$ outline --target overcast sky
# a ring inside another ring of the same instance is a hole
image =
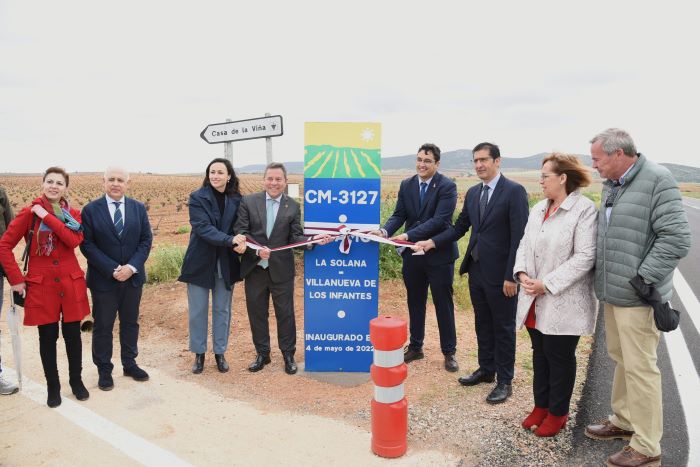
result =
[[[303,124],[308,121],[369,121],[381,123],[383,156],[413,154],[422,142],[435,142],[445,151],[470,147],[484,140],[497,142],[506,156],[525,156],[552,150],[588,154],[588,140],[602,129],[615,125],[631,132],[639,150],[655,161],[700,166],[696,152],[700,104],[699,35],[695,2],[635,2],[631,1],[539,2],[459,2],[251,0],[243,1],[54,1],[0,0],[0,172],[38,172],[56,163],[71,171],[99,170],[118,162],[130,170],[169,173],[202,171],[209,159],[223,155],[223,145],[208,145],[198,135],[207,124],[263,116],[266,112],[283,115],[285,134],[272,140],[275,160],[303,160]],[[238,166],[266,161],[263,139],[234,144],[234,164]]]

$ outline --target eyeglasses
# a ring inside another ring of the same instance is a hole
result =
[[[555,176],[558,174],[552,173],[541,173],[540,178],[539,176],[540,181],[544,181],[551,176]]]
[[[417,163],[423,163],[427,165],[431,165],[431,164],[435,163],[435,161],[431,159],[424,159],[420,157],[417,157],[416,160]]]

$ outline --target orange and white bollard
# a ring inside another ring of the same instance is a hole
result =
[[[379,456],[389,458],[399,457],[406,453],[407,445],[408,419],[408,404],[404,394],[404,382],[407,376],[407,366],[404,362],[403,355],[403,346],[407,338],[407,322],[400,318],[385,316],[375,318],[370,321],[370,340],[374,348],[374,356],[370,371],[374,386],[374,398],[371,403],[372,431],[372,451]]]

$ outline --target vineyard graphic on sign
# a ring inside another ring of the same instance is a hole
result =
[[[325,124],[322,133],[317,131],[318,127],[311,125],[306,126],[306,137],[304,174],[305,178],[354,178],[377,179],[381,177],[381,158],[379,130],[378,125],[374,124],[345,124],[335,129],[333,124]],[[333,145],[326,143],[333,141]]]

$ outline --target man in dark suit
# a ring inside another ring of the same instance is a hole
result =
[[[485,382],[492,382],[497,375],[497,384],[486,399],[491,404],[504,402],[512,393],[511,382],[513,378],[515,357],[515,321],[517,302],[517,286],[513,279],[513,270],[516,252],[528,218],[528,196],[523,186],[508,179],[500,173],[500,151],[496,144],[482,143],[473,148],[473,160],[477,174],[482,182],[470,188],[467,193],[462,210],[453,227],[418,245],[428,251],[432,248],[449,248],[452,242],[462,237],[471,228],[471,234],[464,260],[460,268],[460,274],[469,273],[469,289],[475,316],[475,327],[477,336],[479,368],[469,376],[458,378],[461,384],[470,386]]]
[[[247,368],[252,372],[257,372],[271,362],[268,316],[270,295],[272,298],[277,325],[278,344],[283,355],[286,374],[296,374],[297,367],[294,357],[296,346],[296,326],[294,308],[294,286],[295,264],[292,249],[272,252],[268,249],[306,240],[301,224],[301,213],[299,204],[284,193],[287,183],[286,169],[283,164],[274,162],[267,165],[264,175],[264,191],[244,196],[239,207],[237,220],[234,225],[234,244],[238,245],[234,250],[243,255],[241,261],[241,277],[245,279],[246,304],[253,340],[257,354],[255,361]],[[246,249],[245,236],[266,247],[258,250]],[[332,239],[327,235],[316,235],[325,238],[327,243]]]
[[[410,322],[410,341],[404,352],[405,363],[424,358],[423,347],[428,286],[431,290],[436,312],[445,369],[451,372],[459,371],[456,356],[456,331],[454,314],[453,291],[454,263],[459,255],[456,241],[451,241],[443,248],[427,252],[423,255],[414,255],[411,249],[402,249],[403,265],[402,271],[407,293],[407,300]],[[457,193],[455,183],[437,171],[440,163],[440,148],[433,144],[424,144],[419,149],[416,159],[416,175],[402,181],[400,187],[394,212],[381,230],[373,233],[388,237],[405,225],[405,232],[394,238],[416,242],[431,238],[452,226],[452,216],[456,207]]]
[[[92,295],[94,324],[92,346],[93,360],[99,373],[98,388],[107,391],[114,387],[111,373],[114,366],[111,362],[113,345],[112,335],[115,318],[119,315],[121,358],[124,375],[132,377],[135,381],[148,381],[149,375],[136,364],[139,325],[138,318],[143,285],[146,280],[145,262],[149,255],[152,242],[152,233],[145,206],[141,203],[125,196],[129,181],[129,174],[121,168],[108,168],[104,175],[105,196],[91,202],[84,207],[82,214],[84,240],[80,247],[88,262],[87,283]]]

